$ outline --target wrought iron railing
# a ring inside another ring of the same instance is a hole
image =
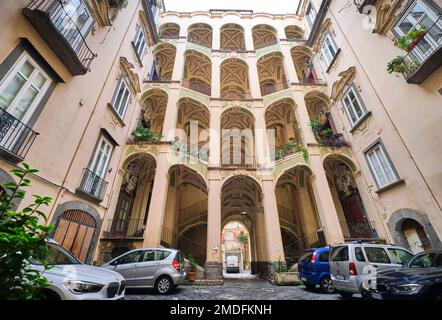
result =
[[[199,148],[198,146],[189,144],[186,142],[181,140],[177,140],[173,143],[172,148],[176,153],[179,156],[190,156],[206,162],[209,161],[209,150],[207,149]]]
[[[261,85],[261,92],[262,96],[264,96],[281,91],[289,88],[290,87],[290,83],[288,82],[280,82],[282,83],[271,84],[267,84]]]
[[[306,85],[324,85],[328,84],[323,80],[321,79],[311,78],[310,78],[301,79],[301,80],[299,84]]]
[[[101,201],[104,199],[104,194],[106,190],[108,183],[101,178],[97,174],[86,168],[84,171],[82,180],[79,187],[79,190]]]
[[[260,43],[254,44],[255,50],[257,50],[274,45],[278,43],[277,39],[276,38],[274,39]]]
[[[350,146],[349,142],[346,141],[341,133],[334,133],[330,135],[320,135],[318,136],[318,140],[319,144],[323,145],[323,146],[339,148],[345,147],[349,147]]]
[[[289,244],[284,247],[284,253],[286,261],[289,266],[297,263],[299,258],[303,255],[306,249],[313,248],[317,248],[324,247],[327,245],[324,234],[323,230],[317,230],[319,231],[304,236]]]
[[[425,31],[425,36],[422,37],[418,43],[414,44],[414,48],[404,57],[404,63],[405,67],[403,73],[405,78],[408,79],[420,68],[423,66],[436,51],[441,49],[442,45],[442,15],[440,15],[436,21],[429,29]],[[435,60],[435,64],[439,64],[436,67],[440,66],[442,63],[440,58]]]
[[[252,95],[250,93],[234,92],[221,92],[220,98],[224,100],[250,100],[252,99]]]
[[[196,81],[182,80],[182,86],[194,91],[201,93],[205,95],[210,96],[211,94],[211,87],[208,85],[201,82]]]
[[[28,10],[35,10],[43,12],[48,15],[53,25],[62,37],[66,40],[70,47],[75,53],[77,57],[85,69],[89,69],[93,60],[97,55],[93,53],[89,46],[88,46],[82,33],[75,22],[69,14],[65,7],[65,2],[61,0],[33,0],[27,7]],[[78,14],[76,11],[74,14]]]
[[[211,49],[212,47],[211,43],[208,42],[204,40],[192,37],[189,36],[187,40],[189,42],[195,44]]]
[[[113,239],[144,238],[144,232],[145,228],[144,219],[109,219],[107,230],[103,231],[103,238]]]
[[[161,244],[166,247],[176,249],[181,251],[184,255],[187,258],[191,257],[195,259],[196,263],[201,266],[204,266],[206,261],[206,248],[203,246],[197,243],[192,240],[182,236],[183,235],[178,235],[171,230],[163,226],[162,233],[162,239]]]
[[[256,168],[257,166],[258,160],[256,156],[246,156],[242,155],[241,157],[231,157],[229,158],[221,156],[221,167],[225,167],[226,168],[230,167],[247,168]]]
[[[375,221],[358,222],[340,221],[341,229],[343,233],[344,239],[373,239],[377,238],[377,234],[375,228]]]
[[[31,128],[10,114],[6,111],[0,107],[0,148],[10,154],[18,158],[19,161],[24,159],[39,133],[34,132]]]

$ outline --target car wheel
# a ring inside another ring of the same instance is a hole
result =
[[[158,278],[155,284],[155,289],[159,294],[164,295],[171,293],[174,288],[174,285],[171,279],[167,276],[163,276],[159,278]]]
[[[334,288],[330,277],[327,276],[322,279],[321,278],[320,284],[321,290],[326,293],[330,294],[334,292]]]
[[[348,299],[350,299],[353,295],[353,293],[345,292],[341,291],[338,293],[342,296],[341,297]]]
[[[41,296],[42,300],[46,300],[53,301],[61,300],[60,296],[58,294],[51,290],[43,289],[41,292]]]
[[[435,290],[435,291],[432,295],[433,300],[435,300],[442,301],[442,290]]]
[[[316,285],[311,283],[308,283],[304,282],[305,287],[308,289],[312,290],[316,288]]]

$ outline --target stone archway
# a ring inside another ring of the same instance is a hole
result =
[[[387,224],[395,244],[402,246],[406,248],[412,249],[413,244],[410,245],[410,241],[404,233],[404,223],[409,223],[410,228],[414,223],[417,237],[424,247],[429,245],[424,243],[426,241],[424,237],[426,237],[432,249],[442,249],[442,243],[432,224],[427,215],[421,213],[415,210],[407,208],[396,210],[391,216]],[[419,230],[421,226],[424,233],[423,235]]]
[[[220,70],[221,98],[226,99],[250,99],[249,80],[249,72],[247,63],[241,59],[231,58],[232,59],[227,59],[222,62]]]
[[[244,29],[240,25],[236,24],[227,24],[221,27],[220,42],[221,40],[221,50],[236,51],[243,51],[246,49],[245,46]]]
[[[257,65],[260,84],[261,92],[262,96],[264,96],[290,88],[288,84],[284,69],[283,60],[283,56],[281,52],[272,52],[262,57],[257,61]]]

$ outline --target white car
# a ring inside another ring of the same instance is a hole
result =
[[[47,299],[64,300],[119,300],[124,299],[126,283],[124,279],[119,273],[102,268],[83,264],[80,262],[65,249],[61,246],[51,241],[46,243],[49,249],[49,254],[46,260],[52,268],[45,270],[42,264],[36,259],[31,260],[32,268],[39,271],[43,277],[47,278],[49,285],[43,289],[43,294]]]

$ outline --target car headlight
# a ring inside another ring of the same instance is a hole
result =
[[[73,293],[75,294],[92,293],[99,292],[104,286],[104,285],[96,283],[76,280],[70,280],[65,283],[65,287]]]
[[[412,294],[417,293],[421,290],[423,286],[419,284],[408,284],[406,285],[400,285],[391,287],[392,291],[396,293],[403,294]]]

